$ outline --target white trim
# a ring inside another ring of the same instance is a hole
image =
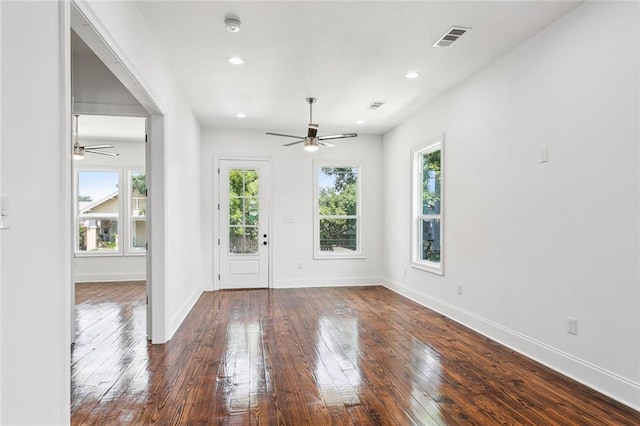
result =
[[[410,241],[410,267],[439,275],[444,275],[445,249],[445,223],[444,219],[445,211],[445,182],[444,151],[444,134],[430,139],[425,145],[421,145],[411,150],[411,165],[410,169],[411,173],[411,209],[410,228],[411,232]],[[440,188],[440,214],[436,215],[425,215],[420,212],[420,204],[418,201],[421,197],[420,171],[422,164],[422,155],[434,152],[440,150],[441,183]],[[417,259],[421,249],[419,247],[421,243],[417,236],[419,227],[418,221],[423,219],[425,216],[440,220],[440,263]]]
[[[90,115],[103,115],[143,117],[147,117],[148,115],[147,111],[140,105],[124,105],[104,104],[92,103],[74,102],[73,108],[73,112],[77,114]]]
[[[61,398],[59,402],[61,410],[60,424],[66,424],[70,423],[71,366],[69,349],[75,340],[75,287],[73,279],[73,261],[74,243],[72,237],[75,222],[74,211],[72,207],[73,193],[73,176],[72,153],[70,142],[72,138],[71,124],[72,120],[71,105],[71,37],[70,24],[71,9],[69,1],[59,1],[59,34],[60,110],[60,132],[59,136],[60,156],[60,195],[62,210],[61,214],[63,219],[60,225],[60,239],[58,248],[61,252],[61,259],[64,265],[63,270],[63,284],[61,326],[63,333],[59,340],[61,351],[60,361],[62,365],[60,369],[63,387],[60,391]]]
[[[363,242],[362,231],[363,227],[362,210],[362,190],[363,162],[359,161],[337,161],[314,159],[313,164],[313,260],[361,259],[365,259],[366,257],[363,246]],[[353,252],[337,253],[334,252],[326,253],[320,250],[320,225],[319,202],[319,173],[320,169],[325,167],[344,168],[358,168],[357,181],[357,208],[356,215],[334,215],[322,216],[326,219],[355,219],[357,223],[356,231],[357,235],[357,250]]]
[[[176,312],[169,320],[167,327],[167,336],[169,336],[168,341],[175,333],[191,310],[197,302],[203,292],[202,285],[201,287],[196,288],[193,293],[189,296]]]
[[[536,340],[476,314],[465,310],[445,301],[415,290],[387,278],[383,280],[385,287],[417,303],[441,314],[452,320],[493,340],[572,379],[637,410],[640,410],[640,383],[635,382],[544,343]]]
[[[91,272],[87,273],[75,273],[75,282],[107,282],[130,281],[141,281],[146,279],[146,272],[108,272],[98,273]]]
[[[282,288],[309,288],[332,287],[346,287],[369,286],[377,286],[384,285],[385,280],[379,277],[329,277],[325,278],[288,278],[276,279],[272,288],[284,289]]]

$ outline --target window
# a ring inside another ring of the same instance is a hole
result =
[[[146,181],[144,172],[139,170],[127,170],[120,167],[107,168],[76,169],[75,189],[77,229],[75,249],[76,254],[82,256],[107,255],[129,255],[144,254],[146,250]],[[127,177],[126,184],[122,186],[123,176]]]
[[[412,266],[417,268],[436,273],[442,274],[443,248],[442,234],[443,224],[443,173],[442,152],[443,138],[442,136],[425,148],[413,152],[413,185],[412,256]]]
[[[130,223],[131,230],[130,235],[130,245],[129,250],[133,252],[138,251],[145,251],[147,242],[146,233],[146,196],[147,192],[146,181],[146,176],[144,172],[140,171],[130,171],[129,176],[130,210],[129,210],[131,222]]]
[[[120,247],[118,239],[118,234],[120,227],[120,210],[118,193],[119,183],[119,172],[115,170],[80,170],[77,174],[76,194],[78,218],[77,228],[78,234],[76,245],[76,252],[83,253],[120,253]]]
[[[315,172],[315,258],[347,258],[362,257],[360,230],[360,188],[361,166],[356,164],[316,163]]]

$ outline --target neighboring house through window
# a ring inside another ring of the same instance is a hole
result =
[[[75,198],[77,202],[76,206],[77,232],[75,251],[77,255],[125,255],[146,252],[146,185],[144,171],[127,170],[128,185],[123,186],[121,181],[126,171],[122,168],[117,168],[97,168],[87,169],[77,168],[76,173]],[[126,210],[123,200],[128,200]],[[121,194],[120,188],[124,188],[125,193]]]

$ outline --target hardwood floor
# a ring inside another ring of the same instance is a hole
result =
[[[84,284],[76,286],[78,335],[72,356],[72,424],[214,424],[231,425],[258,424],[309,425],[508,424],[541,425],[640,425],[640,414],[384,288],[374,287],[231,291],[205,292],[170,342],[164,345],[147,345],[145,337],[145,302],[144,284]]]

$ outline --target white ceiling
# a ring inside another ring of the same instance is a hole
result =
[[[421,1],[351,1],[226,2],[208,1],[138,1],[138,6],[201,125],[208,126],[253,128],[267,131],[305,133],[309,110],[304,98],[312,96],[319,99],[314,106],[314,121],[320,124],[320,134],[351,131],[380,134],[390,130],[411,113],[496,60],[579,4],[575,1],[499,1],[495,2]],[[453,25],[473,28],[449,49],[435,49],[430,45]],[[225,29],[224,18],[230,15],[238,16],[242,23],[240,33],[230,33]],[[226,58],[236,55],[243,57],[247,63],[240,66],[229,65]],[[386,101],[385,105],[375,112],[365,108],[373,101]],[[407,71],[418,71],[421,77],[411,81],[403,77]],[[246,113],[246,119],[235,118],[237,112]],[[366,120],[364,125],[355,125],[357,119]]]

